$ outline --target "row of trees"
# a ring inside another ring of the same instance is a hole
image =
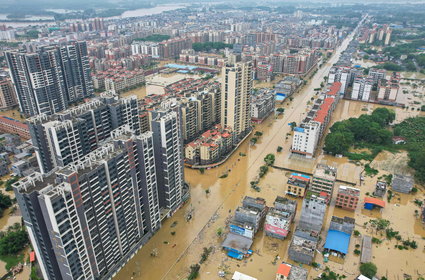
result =
[[[405,120],[399,124],[395,125],[394,130],[394,135],[401,136],[406,138],[407,143],[404,147],[408,152],[410,160],[408,164],[415,170],[415,177],[419,182],[424,183],[425,181],[425,123],[425,117],[416,117],[414,118],[409,118]]]
[[[423,47],[425,44],[425,40],[421,39],[422,40],[414,40],[411,42],[390,47],[388,47],[384,49],[384,53],[388,53],[391,56],[398,58],[402,55],[406,55],[418,52],[418,48]]]
[[[157,42],[161,42],[165,40],[167,40],[171,38],[169,35],[157,34],[153,34],[146,37],[133,39],[135,40],[133,41],[146,41]]]
[[[363,142],[373,144],[385,145],[391,143],[392,133],[385,127],[395,119],[395,115],[394,111],[384,108],[379,108],[374,110],[371,115],[362,115],[358,118],[351,118],[347,120],[336,122],[330,129],[331,133],[328,134],[325,139],[325,145],[324,150],[329,153],[334,154],[345,154],[351,146],[355,143]]]
[[[196,51],[209,51],[213,49],[217,49],[218,50],[226,48],[233,48],[233,45],[231,44],[226,44],[222,42],[206,42],[204,43],[194,43],[192,44],[192,48]]]

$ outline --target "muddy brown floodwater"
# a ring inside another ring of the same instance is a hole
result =
[[[306,112],[306,105],[314,93],[313,89],[319,86],[332,64],[336,62],[340,53],[349,44],[347,39],[328,62],[294,98],[293,102],[284,102],[285,114],[277,118],[271,116],[260,125],[256,125],[255,130],[264,132],[256,146],[250,146],[247,140],[222,166],[208,170],[203,174],[196,170],[185,168],[185,177],[191,188],[191,200],[171,218],[165,221],[162,227],[142,249],[124,266],[114,279],[174,280],[185,279],[188,275],[190,265],[198,263],[204,247],[214,247],[207,261],[201,265],[199,280],[220,279],[217,275],[220,270],[228,272],[226,279],[230,279],[235,270],[248,274],[261,280],[274,279],[278,264],[282,261],[288,261],[287,251],[291,237],[284,241],[266,237],[261,230],[256,234],[253,246],[254,255],[246,260],[238,261],[228,258],[219,246],[223,240],[215,235],[218,228],[226,229],[225,220],[232,215],[244,196],[264,197],[270,207],[277,195],[284,196],[288,172],[272,169],[268,173],[260,182],[261,192],[250,189],[249,184],[256,176],[266,154],[271,153],[276,154],[276,165],[288,167],[307,172],[311,172],[317,162],[322,161],[338,167],[338,178],[357,182],[362,168],[351,163],[346,159],[321,155],[311,160],[289,157],[289,151],[291,136],[286,137],[290,130],[288,123],[293,121],[300,122]],[[418,241],[418,249],[410,251],[394,249],[394,244],[385,242],[373,248],[373,262],[377,264],[380,275],[387,275],[388,279],[396,279],[404,273],[415,275],[425,272],[423,263],[424,231],[414,212],[413,195],[394,199],[382,213],[362,210],[360,205],[355,213],[334,208],[333,203],[328,208],[324,229],[327,229],[332,215],[356,217],[356,228],[362,233],[366,233],[363,223],[374,217],[382,217],[392,221],[394,229],[399,230],[403,237]],[[353,237],[350,243],[350,252],[343,263],[330,262],[325,264],[337,272],[346,274],[350,280],[358,273],[359,257],[352,254],[355,244],[360,244],[360,239]],[[366,113],[363,108],[373,109],[376,105],[342,100],[338,105],[332,120],[338,120]],[[373,190],[377,178],[366,178],[366,182],[361,186],[362,196]],[[185,215],[190,209],[194,209],[194,216],[189,222],[185,222]],[[305,265],[310,270],[309,280],[321,273]],[[154,249],[158,252],[157,258],[149,256]],[[315,261],[323,265],[322,257],[318,255]],[[275,152],[278,146],[284,147],[281,153]],[[293,228],[298,222],[300,211],[298,211]],[[396,109],[397,113],[403,117],[403,110]],[[218,178],[225,173],[229,173],[225,179]],[[277,263],[273,262],[276,256],[280,257]],[[300,209],[302,199],[297,199]],[[322,239],[325,240],[326,230],[324,230]],[[419,192],[418,197],[424,195]]]

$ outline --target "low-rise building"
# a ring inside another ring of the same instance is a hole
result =
[[[4,176],[8,174],[9,174],[10,170],[9,169],[9,162],[6,160],[2,158],[1,160],[0,158],[0,176]]]
[[[298,229],[294,232],[292,241],[288,251],[289,258],[294,261],[309,265],[313,262],[319,240],[319,236],[317,232],[310,231],[296,228]]]
[[[298,127],[294,128],[294,135],[291,148],[291,153],[305,156],[307,158],[312,158],[319,142],[325,131],[331,118],[331,116],[340,98],[339,91],[341,87],[341,82],[334,82],[328,89],[317,98],[311,109],[307,114],[307,116]]]
[[[297,205],[296,201],[285,198],[278,196],[275,201],[274,207],[270,208],[266,216],[264,227],[264,231],[267,236],[273,237],[282,240],[286,238],[289,233],[291,225],[295,215],[296,211]]]
[[[347,210],[354,211],[357,207],[359,199],[360,193],[360,189],[346,186],[340,186],[338,190],[338,192],[335,204],[336,207],[340,207]]]
[[[340,218],[333,215],[330,225],[327,236],[326,241],[324,246],[325,252],[328,252],[333,255],[343,258],[347,255],[350,241],[351,235],[354,229],[355,223],[355,219],[348,217]]]
[[[323,222],[327,206],[327,202],[325,198],[318,196],[314,195],[314,194],[303,200],[301,215],[299,221],[298,229],[300,229],[314,232],[318,234],[320,233],[323,225]]]
[[[332,197],[334,185],[336,180],[336,178],[337,168],[322,164],[318,164],[313,175],[312,180],[310,186],[310,190],[317,193],[324,192],[328,194]]]
[[[7,133],[16,134],[25,139],[29,139],[31,138],[28,125],[17,120],[6,116],[0,116],[0,131],[3,132]]]
[[[399,174],[394,174],[392,179],[392,183],[391,185],[393,190],[402,193],[409,193],[411,192],[414,185],[414,180],[412,176],[403,175]]]
[[[253,242],[254,235],[259,229],[267,211],[266,201],[261,198],[255,198],[246,196],[242,202],[242,206],[237,208],[234,216],[229,223],[229,232],[221,246],[227,251],[227,256],[240,260],[253,253],[250,249]]]
[[[235,271],[232,277],[232,280],[256,280],[258,279],[250,276],[237,271]]]
[[[300,126],[294,128],[294,132],[291,150],[292,153],[302,155],[308,158],[313,158],[319,138],[320,132],[320,123],[315,121],[307,121],[309,122],[304,122],[300,124]]]
[[[362,241],[362,245],[360,262],[363,263],[367,263],[372,261],[372,237],[368,235],[363,235]]]
[[[287,182],[287,189],[286,194],[291,195],[297,197],[304,197],[310,181],[310,176],[309,176],[302,174],[296,173],[292,173],[289,178]]]
[[[286,263],[281,263],[278,268],[278,270],[276,274],[276,280],[307,280],[308,271],[304,268]]]
[[[302,81],[299,77],[293,76],[286,76],[286,77],[275,85],[275,91],[277,96],[282,96],[282,99],[284,99],[294,94],[294,93],[299,87],[302,83]]]
[[[251,120],[256,123],[260,123],[270,115],[274,112],[275,106],[275,91],[268,89],[259,89],[258,91],[251,94]]]
[[[141,86],[145,81],[145,77],[142,70],[127,70],[122,67],[114,67],[116,68],[111,68],[105,71],[99,71],[93,75],[93,84],[95,89],[102,90],[112,90],[118,93],[123,91],[137,86]]]
[[[228,128],[222,129],[221,125],[217,124],[211,129],[205,132],[199,137],[196,140],[189,143],[185,146],[185,159],[187,164],[194,165],[206,165],[211,164],[217,162],[221,159],[231,151],[233,147],[232,140],[232,131]]]
[[[18,102],[16,94],[15,89],[10,79],[5,79],[0,81],[0,110],[10,109],[11,108],[18,105]]]
[[[387,190],[387,183],[382,181],[377,181],[375,188],[375,192],[374,190],[373,195],[379,197],[383,197],[385,194]]]
[[[261,198],[254,198],[246,196],[243,201],[242,206],[237,208],[234,215],[233,219],[229,222],[230,231],[247,237],[253,238],[255,234],[260,228],[262,222],[267,212],[267,208],[265,200]]]
[[[273,78],[273,76],[272,65],[268,63],[264,62],[258,62],[256,69],[255,74],[256,79],[260,81],[270,82]]]

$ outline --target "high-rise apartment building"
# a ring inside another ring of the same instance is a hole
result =
[[[350,83],[351,71],[350,67],[346,67],[340,66],[341,67],[336,66],[332,67],[331,67],[329,71],[327,83],[329,84],[333,84],[335,82],[339,82],[342,84],[341,85],[339,93],[344,95]]]
[[[6,58],[11,74],[12,79],[15,86],[21,112],[28,116],[32,116],[43,113],[48,115],[56,113],[66,109],[70,104],[93,94],[93,89],[87,52],[87,47],[85,42],[75,42],[62,46],[50,46],[40,47],[35,53],[17,52],[6,52]]]
[[[386,77],[386,71],[387,70],[383,69],[372,68],[369,70],[368,77],[372,79],[374,84],[376,85],[381,79],[385,79]]]
[[[400,74],[396,72],[393,72],[390,77],[389,79],[383,79],[379,80],[378,85],[378,95],[377,99],[380,101],[385,101],[394,102],[398,99],[397,98],[400,88]]]
[[[44,278],[48,280],[69,279],[110,279],[152,235],[156,231],[160,228],[160,217],[154,156],[154,150],[152,131],[139,136],[135,136],[119,129],[114,132],[114,138],[74,163],[46,177],[37,172],[16,183],[14,189],[18,203]]]
[[[222,68],[221,112],[221,124],[223,128],[230,127],[233,131],[233,142],[236,143],[251,131],[250,98],[253,83],[252,68],[252,62],[246,62],[244,63],[238,63],[234,65],[228,66]]]
[[[367,101],[365,102],[369,101],[374,81],[370,78],[363,77],[359,77],[354,80],[351,96],[351,99],[356,100]]]
[[[155,155],[155,159],[157,170],[159,201],[161,209],[168,209],[171,215],[180,206],[182,202],[184,184],[183,161],[183,142],[179,107],[173,108],[166,108],[153,111],[151,125],[153,133]]]
[[[114,94],[110,92],[102,93],[101,98],[96,98],[86,103],[50,116],[43,114],[30,118],[28,121],[30,131],[41,173],[45,174],[57,167],[63,167],[80,159],[97,148],[98,148],[100,143],[111,136],[111,131],[124,125],[128,125],[135,134],[139,134],[140,128],[137,99],[135,96],[124,98],[119,98]]]
[[[221,99],[219,88],[212,87],[199,92],[193,93],[179,100],[181,113],[182,125],[182,133],[185,144],[192,141],[202,133],[212,128],[213,125],[219,123],[220,111],[219,112]]]
[[[18,105],[18,103],[16,93],[12,83],[10,79],[5,79],[0,81],[0,109],[8,109],[14,106]]]

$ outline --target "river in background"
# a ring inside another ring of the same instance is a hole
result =
[[[126,11],[122,14],[119,16],[109,17],[104,19],[118,19],[135,17],[139,17],[152,15],[159,14],[163,12],[170,11],[182,8],[186,7],[185,6],[184,4],[167,4],[165,5],[159,5],[155,7],[151,8],[147,8],[132,10]]]
[[[105,20],[112,19],[122,19],[126,18],[147,16],[152,15],[159,14],[163,12],[170,11],[186,7],[184,4],[167,4],[165,5],[158,5],[152,8],[145,8],[133,10],[125,11],[119,16],[110,17],[106,17]],[[8,14],[0,14],[0,24],[4,24],[9,27],[9,26],[14,28],[32,26],[53,25],[57,24],[52,16],[29,16],[24,19],[32,21],[21,22],[23,21],[7,21]],[[68,10],[59,9],[59,13],[63,13]],[[41,20],[49,20],[47,21],[39,21]]]

